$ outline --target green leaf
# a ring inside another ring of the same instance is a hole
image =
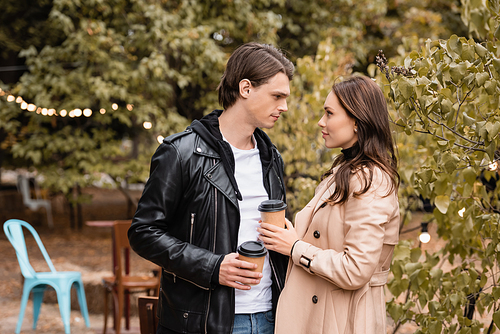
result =
[[[452,111],[452,103],[450,99],[444,98],[441,102],[441,106],[442,114],[445,115]]]
[[[496,93],[497,87],[497,81],[493,79],[489,80],[487,80],[484,85],[485,91],[486,89],[487,94],[492,95],[493,95]]]
[[[477,178],[477,175],[475,169],[471,167],[467,167],[467,168],[463,170],[462,174],[465,180],[468,184],[473,185],[475,182]]]
[[[392,319],[396,322],[403,316],[404,312],[404,311],[401,305],[394,303],[390,303],[387,308],[390,315]]]
[[[418,262],[416,263],[407,263],[405,266],[405,270],[408,275],[409,275],[413,274],[416,270],[418,270],[422,268],[422,263]]]
[[[476,81],[478,86],[483,86],[487,79],[489,79],[489,74],[486,72],[480,72],[476,74]]]
[[[463,79],[467,70],[467,66],[466,66],[465,62],[462,62],[458,64],[456,63],[451,63],[450,66],[450,74],[453,81],[453,82],[458,83]]]
[[[460,304],[461,300],[460,296],[456,294],[452,294],[450,297],[450,301],[453,306],[453,307],[457,308]]]
[[[476,43],[475,46],[475,50],[476,52],[480,57],[484,58],[487,52],[487,49],[485,47],[478,43]]]
[[[429,326],[429,333],[432,334],[441,334],[442,326],[442,322],[440,321],[432,321],[430,325]]]
[[[449,196],[443,195],[438,195],[440,196],[436,196],[435,201],[436,208],[443,214],[447,214],[446,213],[450,204],[450,200]]]
[[[413,248],[412,250],[411,248],[410,261],[415,263],[419,261],[422,251],[420,248]]]
[[[463,119],[464,125],[471,127],[471,126],[475,125],[476,121],[475,119],[467,115],[467,113],[465,111],[461,114],[463,115]]]
[[[454,58],[458,55],[461,55],[462,51],[462,44],[457,35],[452,35],[447,42],[448,51],[454,56],[456,56],[452,58]]]
[[[406,78],[402,78],[398,83],[398,87],[401,94],[405,99],[409,99],[412,95],[414,91],[414,90],[413,86],[410,84]]]
[[[459,157],[454,154],[447,152],[442,155],[441,160],[441,161],[443,168],[447,174],[449,174],[456,170],[457,166],[460,161]]]
[[[500,122],[497,121],[493,123],[489,122],[488,122],[485,127],[488,133],[488,140],[493,140],[498,134],[500,130]]]
[[[496,326],[496,327],[500,329],[500,311],[495,311],[497,312],[494,312],[492,317],[494,322]]]

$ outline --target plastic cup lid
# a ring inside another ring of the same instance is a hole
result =
[[[258,210],[261,212],[274,212],[283,210],[287,208],[287,204],[285,203],[281,200],[265,200],[258,206]]]
[[[244,256],[251,257],[261,257],[267,254],[267,250],[262,243],[255,241],[248,241],[243,243],[238,247],[238,253]]]

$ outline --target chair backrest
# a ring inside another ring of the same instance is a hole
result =
[[[32,201],[30,187],[28,178],[22,175],[18,175],[17,186],[18,184],[18,190],[21,192],[24,204],[28,206],[31,201]]]
[[[32,278],[36,276],[36,272],[33,268],[30,263],[23,231],[23,227],[27,229],[31,233],[39,248],[51,272],[57,272],[36,230],[28,223],[24,221],[16,219],[10,219],[4,223],[3,228],[6,235],[15,250],[21,270],[22,274],[25,278]]]
[[[126,259],[125,252],[130,252],[130,246],[128,236],[128,230],[131,225],[132,220],[118,220],[113,223],[113,231],[115,258],[115,263],[114,274],[119,285],[122,277],[125,273],[125,267],[124,263]]]
[[[158,297],[148,296],[138,296],[138,306],[140,326],[140,334],[156,334],[158,326],[159,319],[156,315],[156,311],[158,302]]]

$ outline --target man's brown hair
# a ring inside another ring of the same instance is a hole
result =
[[[241,80],[248,79],[255,88],[268,82],[268,80],[278,73],[283,73],[291,80],[293,76],[294,67],[291,61],[287,59],[283,53],[272,45],[255,43],[247,43],[237,48],[230,57],[227,64],[226,69],[217,88],[219,93],[219,102],[225,110],[235,104],[239,97],[239,84]]]

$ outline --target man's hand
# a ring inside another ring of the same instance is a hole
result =
[[[219,275],[219,284],[242,290],[250,290],[251,287],[244,284],[259,284],[260,280],[263,276],[262,273],[250,271],[257,268],[257,264],[239,260],[239,253],[230,253],[225,256],[220,266]]]

